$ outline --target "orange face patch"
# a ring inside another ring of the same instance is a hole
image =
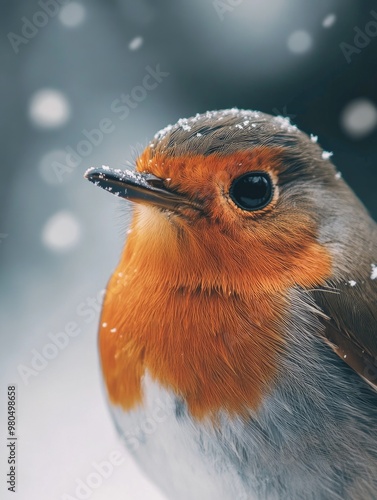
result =
[[[137,161],[137,171],[151,173],[158,177],[166,180],[167,189],[177,190],[178,192],[202,201],[210,216],[214,219],[221,216],[223,225],[227,222],[228,203],[232,204],[229,197],[223,195],[229,192],[230,185],[234,178],[251,171],[264,171],[268,173],[273,181],[277,181],[277,175],[281,164],[282,148],[260,147],[251,150],[242,151],[229,155],[196,155],[181,157],[168,157],[156,152],[152,157],[149,147]],[[274,206],[277,196],[275,196],[273,201],[265,210],[271,210]],[[238,214],[229,221],[232,225],[239,218]],[[253,217],[255,213],[249,212],[242,215]]]
[[[247,408],[256,409],[271,385],[278,370],[279,355],[285,348],[283,323],[288,313],[287,291],[293,286],[312,287],[322,284],[332,271],[330,255],[316,240],[316,226],[309,214],[296,212],[292,218],[285,212],[271,220],[267,216],[274,207],[266,207],[262,214],[241,215],[226,195],[233,177],[251,170],[264,170],[277,178],[279,169],[279,150],[262,149],[251,152],[241,152],[228,157],[215,155],[205,157],[171,158],[142,156],[137,168],[168,180],[173,189],[203,201],[207,215],[191,221],[168,215],[152,207],[136,208],[129,236],[120,262],[109,284],[102,315],[100,334],[100,347],[103,371],[111,401],[129,410],[142,401],[142,377],[147,372],[162,385],[184,399],[193,416],[201,418],[223,409],[231,413],[243,414]]]

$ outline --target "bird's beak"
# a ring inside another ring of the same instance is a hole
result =
[[[119,197],[138,203],[150,205],[164,209],[174,211],[178,211],[183,208],[193,208],[197,210],[201,209],[198,203],[190,200],[184,196],[168,189],[164,185],[164,180],[149,174],[143,174],[136,172],[127,170],[123,171],[119,169],[111,169],[108,167],[104,166],[100,168],[90,168],[85,172],[84,177],[96,185]]]

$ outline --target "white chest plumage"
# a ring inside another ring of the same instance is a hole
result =
[[[145,374],[143,381],[143,404],[128,412],[112,405],[111,410],[119,432],[128,448],[147,474],[172,500],[375,500],[377,493],[377,453],[374,445],[377,432],[377,394],[352,370],[318,338],[315,332],[319,326],[316,318],[304,310],[298,310],[299,320],[293,321],[290,330],[290,350],[282,357],[279,381],[265,397],[260,407],[245,420],[239,417],[231,419],[224,412],[215,427],[211,422],[197,421],[191,417],[184,403]]]
[[[199,424],[189,416],[183,404],[171,393],[162,388],[147,375],[143,384],[145,398],[142,407],[126,413],[120,407],[112,407],[111,410],[120,433],[127,447],[150,478],[159,485],[169,498],[180,500],[202,499],[207,500],[252,500],[257,497],[247,492],[236,468],[236,464],[232,467],[216,439],[216,432],[208,422]]]

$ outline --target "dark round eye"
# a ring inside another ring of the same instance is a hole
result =
[[[272,198],[273,190],[272,182],[268,174],[261,172],[250,172],[252,173],[247,173],[235,179],[231,186],[229,194],[234,203],[243,210],[251,211],[261,209],[268,205]]]

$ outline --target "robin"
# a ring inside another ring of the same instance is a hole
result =
[[[120,261],[108,284],[100,324],[99,343],[103,374],[113,417],[122,438],[148,476],[157,483],[169,499],[178,500],[307,500],[376,500],[377,487],[377,226],[330,160],[331,155],[320,148],[314,135],[309,137],[284,118],[251,111],[232,109],[197,115],[160,131],[137,160],[135,171],[100,168],[87,170],[86,178],[119,197],[133,202],[133,217]]]

